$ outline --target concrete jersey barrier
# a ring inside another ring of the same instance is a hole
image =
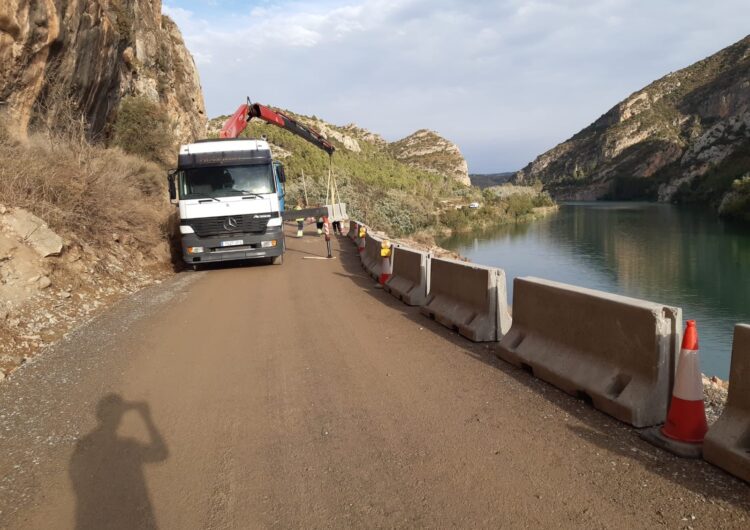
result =
[[[380,264],[381,258],[380,253],[381,249],[382,239],[367,232],[365,239],[365,247],[364,251],[361,255],[362,264],[365,269],[374,279],[378,279],[380,272]]]
[[[462,335],[476,342],[496,341],[500,339],[510,326],[510,316],[508,312],[505,274],[503,270],[454,260],[433,257],[429,262],[430,289],[425,303],[419,311],[448,327],[456,330]]]
[[[394,247],[392,257],[392,275],[384,285],[384,289],[405,303],[412,306],[420,306],[425,303],[429,289],[429,278],[430,254],[402,247]]]
[[[703,448],[703,456],[705,460],[750,483],[750,324],[737,324],[734,333],[727,403],[720,418],[711,426],[705,438]]]
[[[589,399],[597,409],[636,427],[645,427],[663,423],[667,413],[673,381],[676,355],[680,344],[682,317],[681,309],[603,292],[530,277],[514,279],[513,324],[510,331],[502,340],[496,355],[512,364],[531,371],[534,375],[573,395]]]

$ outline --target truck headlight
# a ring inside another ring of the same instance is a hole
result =
[[[194,233],[194,229],[189,225],[180,225],[180,233],[183,234],[190,234]]]
[[[261,248],[265,248],[274,247],[277,245],[277,241],[275,240],[272,240],[268,241],[261,241]]]
[[[202,253],[204,252],[204,247],[188,247],[187,250],[189,254],[193,254]]]
[[[269,220],[267,224],[268,227],[273,227],[280,226],[282,225],[282,221],[281,217],[277,217]]]

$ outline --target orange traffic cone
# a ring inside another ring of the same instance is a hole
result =
[[[700,458],[702,454],[702,443],[707,430],[707,424],[703,396],[702,379],[699,362],[698,335],[695,320],[688,320],[683,337],[682,346],[678,361],[671,402],[668,411],[666,423],[661,428],[655,427],[641,431],[640,436],[651,443],[677,455],[688,458]]]
[[[698,335],[695,320],[689,320],[683,337],[682,346],[678,362],[674,388],[666,423],[661,430],[663,435],[675,440],[692,443],[702,443],[708,429],[703,396],[702,378],[700,369]]]

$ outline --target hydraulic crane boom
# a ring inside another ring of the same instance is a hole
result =
[[[335,152],[335,147],[320,134],[286,115],[259,104],[251,104],[249,98],[247,103],[240,106],[237,110],[224,124],[219,134],[220,138],[237,138],[252,118],[259,118],[267,122],[289,131],[301,137],[331,155]]]

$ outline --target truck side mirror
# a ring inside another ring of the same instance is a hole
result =
[[[168,180],[169,196],[171,204],[178,204],[176,185],[175,178],[176,170],[170,170],[168,173]]]
[[[279,180],[282,184],[286,183],[286,179],[285,172],[283,165],[279,165],[278,168],[278,176]]]

